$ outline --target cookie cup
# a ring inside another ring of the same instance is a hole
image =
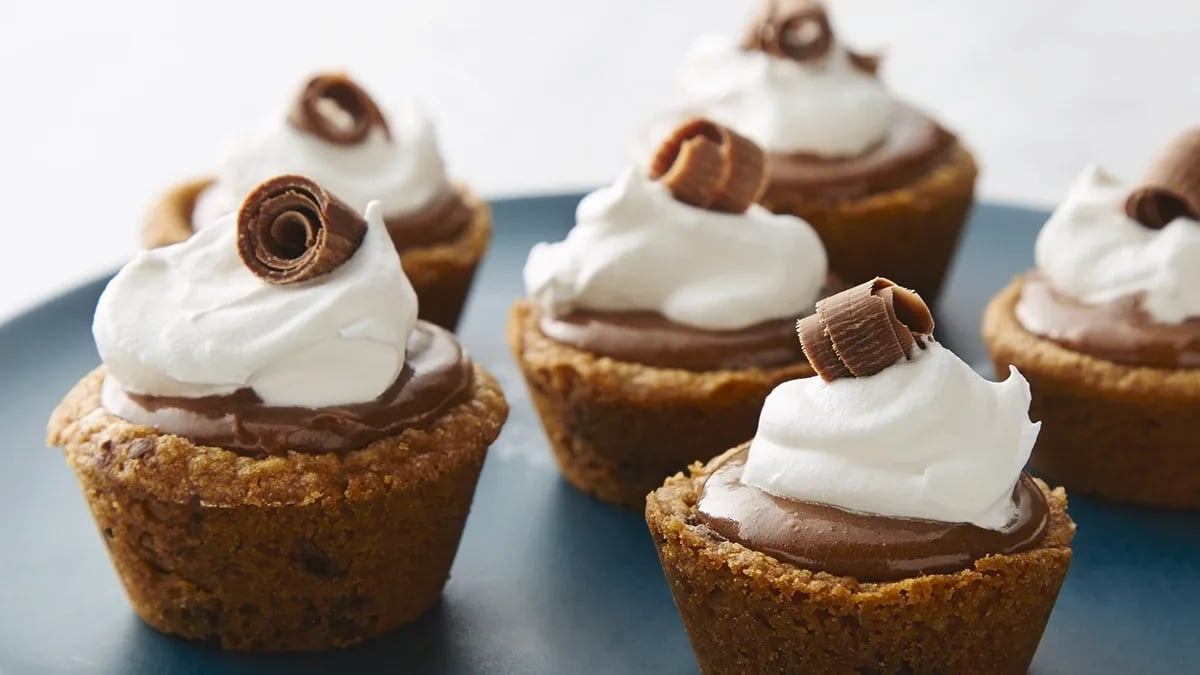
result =
[[[704,465],[695,463],[687,476],[677,473],[647,497],[645,515],[663,568],[702,672],[708,675],[752,673],[1026,673],[1069,567],[1074,524],[1066,514],[1066,496],[1062,488],[1051,490],[1037,480],[1049,504],[1050,520],[1046,535],[1037,548],[1014,554],[987,556],[965,570],[889,582],[869,583],[800,568],[721,537],[697,519],[696,507],[705,479],[725,458],[743,448],[734,448]]]
[[[453,331],[457,326],[478,265],[488,246],[492,231],[491,207],[475,195],[463,184],[454,187],[472,212],[471,222],[455,239],[430,245],[411,247],[400,252],[402,265],[418,296],[420,318]],[[149,249],[181,242],[193,234],[192,213],[200,193],[213,183],[211,177],[177,184],[160,197],[147,214],[143,228],[143,244]]]
[[[344,454],[286,453],[256,459],[130,423],[109,413],[99,402],[104,369],[94,371],[77,384],[51,416],[48,443],[63,447],[135,612],[148,624],[164,633],[210,641],[230,650],[308,651],[352,644],[411,622],[436,603],[449,574],[487,448],[498,435],[508,409],[494,378],[476,365],[471,396],[422,429],[409,429]]]
[[[1018,277],[989,303],[983,319],[983,337],[999,378],[1007,376],[1009,364],[1016,366],[1030,383],[1033,396],[1030,417],[1043,423],[1030,463],[1036,473],[1075,492],[1124,502],[1167,507],[1200,507],[1200,434],[1196,433],[1200,412],[1200,369],[1168,369],[1126,366],[1077,352],[1027,331],[1016,318],[1015,311],[1024,281]]]
[[[904,187],[856,198],[819,198],[779,185],[770,185],[760,202],[771,211],[796,215],[810,223],[825,245],[831,271],[851,285],[882,276],[915,290],[931,305],[936,301],[971,207],[978,169],[970,151],[957,143],[936,167]]]
[[[754,436],[762,405],[770,391],[782,382],[815,374],[806,362],[768,370],[752,369],[699,372],[656,367],[610,359],[550,339],[539,328],[540,311],[531,300],[520,300],[513,306],[508,327],[508,339],[563,475],[572,485],[605,501],[638,510],[644,507],[646,494],[661,484],[662,480],[700,458],[708,457]]]

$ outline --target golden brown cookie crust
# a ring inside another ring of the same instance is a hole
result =
[[[186,181],[169,188],[150,208],[145,217],[143,225],[143,244],[145,248],[151,249],[178,243],[190,238],[193,233],[192,214],[200,194],[214,182],[210,176]]]
[[[1015,308],[1020,296],[1024,277],[1017,277],[990,302],[984,314],[982,333],[999,378],[1007,377],[1009,364],[1016,366],[1030,383],[1033,396],[1030,416],[1043,424],[1030,464],[1038,473],[1075,491],[1140,504],[1181,507],[1200,506],[1200,436],[1195,432],[1200,410],[1200,369],[1168,369],[1127,366],[1073,351],[1027,331],[1016,318]]]
[[[473,214],[470,224],[454,241],[406,249],[400,255],[403,268],[413,285],[419,299],[420,317],[452,331],[456,328],[468,295],[477,267],[487,248],[492,234],[492,214],[490,206],[472,193],[463,185],[456,187]]]
[[[1035,548],[1021,553],[985,557],[968,569],[951,574],[929,575],[893,582],[858,583],[855,579],[802,569],[721,537],[697,520],[695,507],[707,475],[739,447],[672,477],[646,498],[646,521],[703,673],[796,672],[829,673],[894,672],[1025,673],[1033,656],[1069,566],[1075,526],[1066,513],[1066,495],[1062,488],[1052,490],[1038,480],[1049,505],[1050,521],[1044,540]]]
[[[524,375],[529,391],[565,477],[575,486],[606,501],[641,510],[646,494],[672,473],[699,459],[753,437],[763,400],[780,382],[815,375],[806,362],[768,370],[752,369],[700,372],[652,367],[599,356],[553,340],[540,331],[538,306],[530,300],[518,300],[511,311],[507,338]]]
[[[466,185],[456,184],[455,189],[472,213],[471,222],[455,239],[430,245],[410,247],[400,253],[402,265],[418,296],[421,318],[453,331],[457,325],[477,267],[489,244],[492,232],[492,216],[490,206],[473,193]],[[191,219],[198,196],[214,181],[210,176],[179,184],[166,191],[147,213],[143,228],[143,244],[147,249],[183,242],[195,232]]]
[[[84,378],[56,410],[49,425],[49,442],[62,445],[133,608],[143,620],[160,631],[188,638],[208,640],[230,650],[316,650],[356,643],[414,620],[437,602],[453,561],[488,446],[498,434],[508,408],[493,378],[476,366],[473,397],[452,408],[426,430],[411,429],[342,455],[289,454],[255,459],[127,423],[98,406],[102,368]]]
[[[945,161],[906,187],[872,194],[859,198],[817,198],[771,185],[760,202],[773,212],[797,215],[810,223],[821,237],[829,257],[830,269],[850,285],[879,276],[890,278],[900,285],[917,291],[931,305],[936,301],[971,206],[978,169],[972,154],[962,144],[955,144],[948,152]]]

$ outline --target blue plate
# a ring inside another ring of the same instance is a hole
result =
[[[495,205],[496,239],[480,274],[460,333],[474,357],[498,376],[512,403],[512,416],[488,458],[455,566],[439,607],[409,627],[348,650],[305,655],[243,655],[166,637],[144,626],[129,607],[71,473],[57,450],[44,448],[44,424],[51,410],[79,377],[99,363],[89,331],[92,312],[104,279],[76,289],[0,326],[0,428],[8,438],[0,458],[0,673],[11,675],[46,673],[301,673],[405,671],[424,673],[695,673],[696,666],[641,515],[616,509],[576,492],[560,478],[503,337],[508,307],[521,290],[520,271],[528,248],[537,241],[560,239],[571,223],[578,194],[502,201]],[[1173,512],[1121,507],[1072,496],[1070,511],[1079,526],[1073,565],[1034,663],[1034,673],[1184,673],[1200,669],[1200,512]],[[985,301],[1015,274],[1031,265],[1033,239],[1046,214],[985,204],[977,209],[937,315],[939,338],[983,371],[989,370],[977,330]]]

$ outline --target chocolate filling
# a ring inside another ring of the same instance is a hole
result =
[[[795,332],[795,321],[791,319],[772,320],[739,330],[711,331],[676,323],[655,312],[602,312],[578,311],[563,317],[542,316],[539,325],[542,332],[551,339],[601,356],[654,367],[702,371],[754,368],[766,369],[806,362]]]
[[[385,224],[395,247],[400,252],[413,248],[449,242],[458,238],[467,228],[473,218],[473,210],[458,190],[452,189],[415,211],[385,218]]]
[[[956,137],[927,116],[906,105],[898,104],[892,128],[886,138],[874,147],[855,157],[831,159],[808,154],[771,154],[770,161],[769,195],[776,190],[809,195],[814,199],[857,198],[878,192],[900,188],[929,172],[945,160],[946,155],[956,144]]]
[[[111,412],[132,423],[156,427],[160,432],[184,437],[199,445],[210,445],[249,455],[281,454],[288,451],[312,453],[345,452],[363,447],[376,440],[426,425],[469,396],[472,382],[472,363],[455,337],[447,330],[419,321],[407,344],[405,363],[394,384],[374,401],[313,409],[304,407],[264,405],[252,390],[244,389],[229,395],[195,398],[147,396],[125,392],[111,380],[105,383],[103,403]]]
[[[1200,319],[1192,319],[1179,324],[1156,323],[1143,309],[1141,298],[1135,295],[1100,304],[1086,304],[1054,289],[1043,274],[1032,272],[1024,277],[1020,298],[1015,309],[1016,318],[1025,329],[1071,350],[1124,365],[1160,368],[1200,368]]]
[[[892,581],[928,574],[948,573],[969,568],[973,562],[988,555],[1015,553],[1032,548],[1041,540],[1048,525],[1048,506],[1040,489],[1027,474],[1022,473],[1013,491],[1018,513],[1016,519],[1002,530],[990,530],[967,523],[949,523],[857,513],[831,506],[776,497],[740,482],[748,449],[732,455],[708,477],[697,505],[698,519],[722,537],[801,568],[855,578],[861,581]]]
[[[698,372],[755,368],[764,369],[777,368],[807,362],[796,332],[796,318],[771,320],[736,330],[706,330],[674,322],[658,313],[642,311],[608,312],[578,310],[561,318],[541,313],[538,328],[550,339],[597,355],[658,368],[673,368]],[[823,298],[846,288],[845,283],[830,273],[819,295]],[[797,313],[797,318],[812,313],[812,307]]]

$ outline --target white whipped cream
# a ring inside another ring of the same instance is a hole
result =
[[[416,323],[417,301],[383,223],[380,203],[371,201],[364,214],[369,225],[363,241],[351,259],[330,273],[305,282],[287,285],[270,285],[245,268],[236,249],[237,228],[232,213],[216,226],[204,228],[182,244],[141,252],[111,280],[100,298],[93,322],[94,339],[110,376],[130,392],[157,396],[194,397],[227,394],[248,386],[268,405],[318,407],[374,400],[393,384],[403,365],[407,340]]]
[[[796,317],[810,312],[826,280],[827,258],[818,236],[805,221],[790,215],[776,215],[755,204],[742,214],[718,213],[676,201],[661,183],[650,180],[637,170],[629,169],[612,185],[589,194],[578,206],[575,225],[562,243],[540,243],[531,250],[524,271],[526,290],[548,314],[565,315],[575,308],[602,311],[654,311],[678,323],[711,330],[739,329],[772,319]]]
[[[804,64],[756,50],[743,50],[733,38],[709,35],[696,40],[686,56],[679,80],[684,107],[689,114],[700,114],[736,130],[770,152],[811,154],[829,158],[857,156],[884,140],[890,131],[896,109],[895,101],[879,79],[854,67],[845,50],[835,41],[825,58],[816,64]]]
[[[1181,216],[1158,231],[1145,227],[1125,214],[1124,204],[1131,187],[1093,165],[1084,171],[1039,233],[1035,249],[1036,265],[1056,289],[1085,303],[1100,304],[1134,294],[1143,294],[1143,307],[1155,322],[1175,324],[1200,316],[1200,223]]]
[[[964,522],[991,529],[1002,529],[1017,516],[1012,492],[1039,432],[1040,423],[1032,423],[1027,415],[1031,397],[1028,383],[1014,367],[1004,383],[987,382],[950,351],[930,339],[925,350],[870,377],[823,381],[817,377],[788,381],[775,388],[766,400],[743,472],[742,481],[779,497],[822,503],[857,512],[947,522]]]
[[[432,123],[414,101],[407,101],[387,116],[391,139],[377,127],[358,145],[341,145],[327,142],[316,136],[300,131],[284,120],[279,121],[229,154],[216,173],[215,181],[199,195],[192,214],[193,224],[199,229],[236,210],[245,196],[263,181],[279,175],[296,174],[308,177],[349,204],[358,205],[379,199],[385,207],[384,218],[393,217],[416,211],[451,190]]]

